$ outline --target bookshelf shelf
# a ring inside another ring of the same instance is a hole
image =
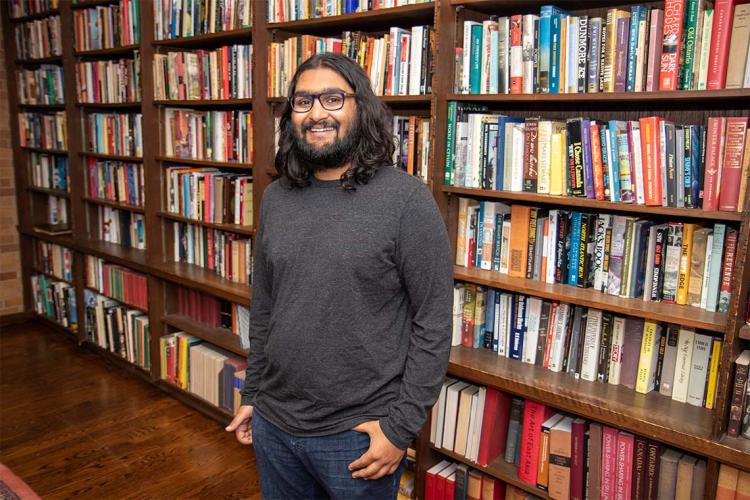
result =
[[[711,439],[712,411],[675,401],[658,393],[640,394],[626,387],[574,379],[569,374],[552,372],[544,368],[501,357],[487,350],[453,347],[448,370],[451,375],[479,384],[487,385],[512,394],[544,403],[561,410],[569,412],[695,453],[722,461],[736,464],[747,458],[743,453],[732,447]]]
[[[66,109],[64,104],[27,104],[19,103],[18,107],[25,110],[36,111],[57,111]]]
[[[685,326],[723,333],[726,326],[727,314],[711,312],[694,307],[654,302],[646,302],[638,298],[624,298],[610,295],[587,288],[581,288],[560,284],[549,284],[541,281],[518,278],[492,271],[454,266],[454,278],[461,280],[523,294],[585,306],[662,322],[675,323]]]
[[[179,284],[188,286],[213,295],[223,299],[238,303],[249,307],[251,296],[251,286],[233,282],[218,275],[207,269],[186,263],[174,262],[163,262],[150,265],[150,272],[166,280]]]
[[[131,268],[142,273],[149,273],[149,265],[146,258],[146,252],[143,250],[128,248],[121,245],[92,239],[76,244],[76,249],[84,253],[90,254],[103,259],[109,262]]]
[[[200,226],[241,234],[250,236],[254,235],[255,231],[253,226],[245,226],[233,224],[211,223],[189,218],[169,212],[161,211],[157,213],[162,218],[180,222],[183,222]]]
[[[392,25],[405,26],[422,23],[432,24],[434,16],[434,1],[425,3],[382,9],[377,9],[365,12],[276,23],[268,23],[268,29],[272,30],[276,29],[294,32],[317,33],[328,32],[339,29],[351,30],[365,28],[372,29],[373,25],[388,27]]]
[[[739,338],[746,340],[750,340],[750,325],[746,324],[740,328],[740,329],[738,334]]]
[[[165,380],[157,380],[155,383],[158,388],[170,395],[184,404],[200,412],[209,418],[226,425],[232,420],[233,414],[226,410],[217,407],[199,397],[176,386]]]
[[[79,156],[96,158],[104,160],[111,160],[129,162],[143,162],[144,160],[142,157],[130,156],[113,155],[91,152],[79,152]]]
[[[430,444],[430,448],[445,456],[468,465],[489,475],[521,489],[543,499],[550,499],[549,495],[544,491],[518,479],[517,474],[518,467],[505,461],[502,456],[498,456],[495,460],[486,467],[484,467],[452,451],[442,448]]]
[[[750,89],[725,89],[721,90],[662,91],[652,92],[581,93],[573,94],[450,94],[446,99],[464,102],[515,104],[523,103],[527,105],[531,103],[538,103],[548,105],[559,103],[620,103],[652,105],[656,103],[662,104],[677,103],[685,103],[700,99],[702,107],[709,103],[729,102],[734,103],[741,100],[750,98]]]
[[[151,42],[154,47],[171,47],[188,48],[235,43],[242,43],[247,44],[251,43],[253,30],[252,28],[242,28],[242,29],[197,35],[190,37],[183,37],[159,40],[155,40]]]
[[[153,101],[155,105],[174,107],[209,107],[207,108],[229,106],[236,107],[251,107],[253,102],[253,98],[248,98],[246,99],[217,99],[213,100],[209,99],[203,100],[157,100]]]
[[[598,211],[618,212],[640,214],[663,217],[675,217],[681,219],[698,219],[708,221],[742,222],[743,214],[739,212],[705,211],[701,209],[677,208],[649,206],[632,204],[617,203],[584,198],[561,196],[555,196],[533,193],[486,190],[448,186],[443,185],[441,189],[445,192],[465,196],[493,199],[512,202],[518,201],[526,203],[553,206],[560,206]]]
[[[64,150],[49,149],[43,148],[31,147],[25,146],[21,146],[21,149],[27,151],[39,153],[51,154],[56,155],[68,155],[68,151]]]
[[[55,275],[41,270],[36,267],[32,267],[32,272],[35,274],[39,274],[47,276],[49,278],[54,281],[58,282],[62,282],[74,285],[74,283],[75,282],[66,280]]]
[[[101,355],[105,360],[126,371],[147,381],[151,381],[150,372],[135,364],[131,363],[119,355],[103,348],[94,342],[88,339],[84,339],[82,343],[85,347]]]
[[[128,308],[137,310],[144,313],[148,314],[148,310],[138,306],[132,304],[126,301],[112,297],[96,289],[86,285],[86,289],[96,293],[105,297],[109,299],[117,302]]]
[[[220,347],[240,356],[246,356],[248,353],[241,348],[239,336],[234,334],[229,330],[225,328],[219,328],[207,326],[191,319],[177,314],[169,314],[162,317],[163,322],[168,325]]]
[[[536,9],[548,3],[543,0],[450,0],[451,6],[458,7],[463,7],[480,10],[484,12],[495,13],[499,11],[516,13],[530,9]],[[578,10],[586,8],[622,6],[623,2],[619,0],[559,0],[554,4],[568,10]],[[629,0],[627,5],[636,4],[648,3],[648,0]]]
[[[433,96],[429,95],[415,95],[393,96],[388,95],[386,96],[379,96],[380,99],[387,104],[393,107],[418,106],[424,106],[429,107]],[[285,97],[273,96],[275,97],[267,97],[267,102],[274,104],[283,104],[288,99]]]
[[[141,102],[110,103],[97,103],[77,102],[76,105],[77,107],[87,109],[105,109],[128,110],[138,110],[141,106]]]
[[[83,9],[98,6],[102,6],[111,5],[119,3],[118,0],[88,0],[84,1],[81,1],[72,5],[71,8],[74,10],[79,9]]]
[[[121,55],[132,53],[134,51],[139,49],[139,44],[132,44],[124,46],[105,49],[99,49],[80,51],[75,51],[74,53],[75,57],[101,57]]]
[[[145,209],[146,208],[108,200],[89,197],[84,197],[83,200],[89,203],[102,206],[106,206],[122,210],[125,210],[137,213],[145,213]]]
[[[735,450],[741,455],[740,464],[745,464],[745,469],[750,471],[750,440],[740,437],[732,437],[724,434],[720,440],[721,444],[729,447]]]
[[[77,334],[67,327],[43,315],[33,311],[32,313],[34,317],[57,330],[62,332],[71,338],[77,341]]]
[[[48,11],[17,17],[12,17],[8,19],[14,23],[18,23],[36,20],[60,14],[60,11],[57,9],[48,10]]]
[[[31,237],[52,243],[72,249],[77,249],[77,246],[70,234],[58,235],[53,235],[40,232],[33,228],[26,228],[19,226],[17,231],[26,236]]]
[[[62,64],[63,61],[62,56],[50,56],[50,57],[27,59],[16,59],[16,64],[24,65],[27,64],[31,65],[42,64]]]
[[[156,160],[164,163],[200,166],[222,168],[229,168],[247,170],[253,168],[253,164],[236,162],[224,162],[209,160],[204,160],[185,158],[180,158],[165,156],[156,156]]]
[[[69,198],[71,194],[67,191],[45,188],[37,187],[30,184],[27,188],[28,191],[43,194],[47,194],[52,195]]]

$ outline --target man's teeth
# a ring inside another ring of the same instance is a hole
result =
[[[334,130],[333,127],[313,127],[311,130],[314,132],[325,132]]]

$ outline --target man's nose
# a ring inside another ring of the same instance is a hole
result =
[[[314,99],[312,107],[309,112],[309,117],[316,122],[328,116],[328,111],[324,109],[319,99]]]

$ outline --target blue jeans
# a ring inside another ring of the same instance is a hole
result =
[[[346,499],[396,499],[400,478],[405,462],[401,462],[396,472],[377,480],[353,479],[347,466],[368,451],[370,440],[368,434],[352,431],[347,431],[327,436],[313,437],[299,437],[288,434],[264,418],[255,410],[252,420],[252,436],[261,482],[262,495],[264,499],[319,499],[323,498]]]

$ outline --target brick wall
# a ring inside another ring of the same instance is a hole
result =
[[[6,75],[5,56],[5,49],[0,40],[0,316],[16,313],[23,311],[23,302],[19,240],[19,236],[16,229],[17,221],[17,215],[13,161],[10,130],[10,116],[7,91],[7,78],[13,75]]]

